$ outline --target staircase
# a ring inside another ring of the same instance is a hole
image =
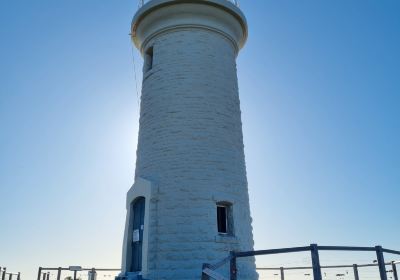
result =
[[[149,280],[143,278],[140,272],[128,272],[124,275],[121,275],[116,277],[115,280]]]

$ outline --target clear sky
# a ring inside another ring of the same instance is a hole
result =
[[[248,19],[250,31],[248,42],[238,58],[239,77],[246,159],[256,248],[261,249],[317,243],[331,245],[378,245],[400,250],[400,2],[396,0],[278,0],[241,0],[241,6]],[[35,278],[37,266],[64,266],[73,265],[118,267],[120,263],[125,214],[125,194],[133,182],[138,126],[138,102],[134,72],[133,53],[136,64],[138,87],[140,91],[142,58],[132,48],[129,35],[131,19],[138,6],[135,0],[104,1],[0,0],[0,265],[23,273],[25,280]]]

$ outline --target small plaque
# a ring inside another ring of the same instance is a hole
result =
[[[82,269],[82,267],[80,266],[70,266],[69,269],[71,271],[81,271]]]
[[[133,242],[137,242],[140,241],[140,233],[139,229],[137,229],[133,231]]]

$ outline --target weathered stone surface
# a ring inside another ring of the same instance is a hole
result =
[[[150,202],[148,233],[148,238],[147,267],[144,278],[153,279],[200,279],[202,264],[216,262],[228,256],[230,251],[235,250],[245,251],[253,249],[253,242],[243,143],[241,116],[236,69],[236,56],[240,45],[223,32],[194,24],[193,26],[180,26],[151,35],[140,47],[144,53],[149,46],[153,47],[153,64],[152,69],[144,73],[141,101],[140,125],[135,178],[142,178],[151,182],[154,188]],[[234,237],[219,236],[217,228],[216,202],[224,201],[232,203],[234,230]],[[240,279],[258,279],[253,258],[238,260]],[[229,268],[224,267],[225,275]]]

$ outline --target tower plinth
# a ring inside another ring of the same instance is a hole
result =
[[[132,40],[144,58],[140,119],[135,181],[127,196],[127,215],[123,251],[122,274],[134,280],[137,274],[152,280],[161,279],[188,280],[200,279],[202,264],[216,262],[228,256],[230,251],[244,251],[253,250],[253,241],[246,172],[236,66],[236,56],[245,43],[247,36],[247,25],[245,17],[239,8],[227,0],[151,0],[138,10],[132,22]],[[258,279],[255,269],[254,258],[240,260],[238,267],[238,279]]]

